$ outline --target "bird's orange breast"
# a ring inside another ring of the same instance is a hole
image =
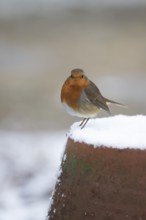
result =
[[[88,85],[88,81],[83,79],[74,79],[68,78],[65,82],[62,88],[61,93],[61,102],[65,103],[69,106],[75,110],[78,110],[79,108],[80,103],[79,102],[81,94],[84,88]]]

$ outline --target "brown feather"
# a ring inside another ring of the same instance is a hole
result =
[[[99,108],[101,108],[108,112],[110,115],[110,111],[105,99],[101,94],[100,91],[95,84],[91,81],[90,82],[88,86],[84,88],[84,91],[87,97],[91,102],[91,103],[95,105]]]

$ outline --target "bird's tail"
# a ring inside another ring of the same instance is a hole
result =
[[[127,108],[128,107],[123,104],[113,101],[109,99],[105,98],[106,103],[109,104],[114,104],[121,107]]]

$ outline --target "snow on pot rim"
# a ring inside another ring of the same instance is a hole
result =
[[[70,138],[75,142],[83,142],[94,146],[95,148],[98,147],[104,146],[113,148],[124,149],[138,149],[145,150],[146,148],[146,116],[144,115],[127,116],[125,115],[117,115],[112,117],[102,118],[90,119],[86,125],[82,130],[79,125],[80,123],[81,122],[77,122],[72,125],[69,133],[68,136]]]

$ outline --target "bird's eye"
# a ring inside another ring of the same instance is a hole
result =
[[[84,75],[82,75],[81,78],[84,78]]]

